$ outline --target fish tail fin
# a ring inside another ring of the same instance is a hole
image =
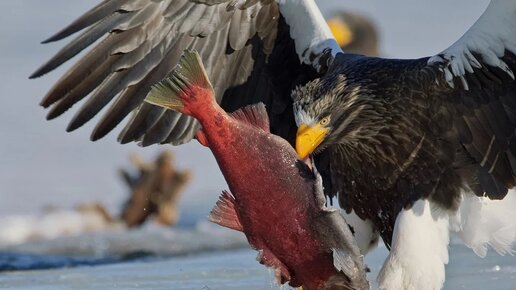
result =
[[[197,51],[193,50],[185,50],[178,63],[171,73],[170,72],[166,78],[153,86],[144,100],[149,103],[196,117],[198,113],[203,107],[211,105],[215,102],[214,91],[202,62],[201,58]]]

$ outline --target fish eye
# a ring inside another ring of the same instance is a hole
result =
[[[330,116],[326,116],[325,118],[321,119],[319,123],[321,126],[325,126],[329,124],[330,120]]]

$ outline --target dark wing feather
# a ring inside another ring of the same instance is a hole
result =
[[[453,75],[453,87],[447,80],[444,72],[449,68],[450,62],[443,59],[430,64],[436,72],[435,80],[439,85],[427,85],[433,88],[432,97],[442,99],[444,105],[449,107],[450,112],[454,114],[453,133],[471,159],[467,160],[473,168],[475,180],[469,181],[471,187],[479,186],[480,191],[476,193],[501,200],[506,194],[508,189],[516,186],[516,178],[514,165],[516,161],[511,151],[511,142],[515,137],[516,122],[513,117],[513,113],[516,109],[516,82],[511,74],[494,65],[485,62],[479,54],[475,53],[478,64],[482,68],[474,68],[472,72],[465,72],[461,75]],[[511,72],[516,72],[516,54],[507,48],[500,60],[507,64]],[[468,88],[464,88],[461,78],[465,80]]]
[[[509,188],[516,186],[516,161],[515,157],[516,125],[514,114],[516,110],[516,81],[507,73],[480,60],[478,64],[483,67],[452,78],[453,87],[446,75],[447,62],[429,62],[428,58],[416,60],[391,60],[342,55],[337,57],[334,64],[338,66],[339,73],[347,76],[348,86],[356,86],[361,89],[363,94],[375,96],[369,101],[374,110],[367,112],[361,124],[375,123],[379,113],[378,132],[369,139],[361,141],[360,147],[330,146],[318,156],[318,169],[324,177],[325,188],[331,196],[339,192],[339,204],[348,211],[353,210],[363,218],[371,219],[377,226],[386,244],[390,244],[395,220],[400,210],[410,206],[420,198],[430,198],[444,208],[453,209],[457,207],[462,190],[495,199],[503,199]],[[516,71],[516,55],[507,49],[501,60],[508,64],[510,71]]]
[[[314,69],[300,64],[288,26],[281,16],[276,2],[271,0],[236,1],[226,0],[204,0],[200,1],[180,0],[112,0],[102,2],[45,42],[57,41],[78,32],[82,32],[30,77],[39,77],[51,71],[90,46],[95,46],[65,74],[46,95],[40,104],[50,108],[48,119],[58,117],[82,99],[87,99],[72,119],[67,130],[75,130],[90,120],[106,106],[112,104],[93,131],[91,139],[96,140],[103,137],[112,130],[132,112],[132,116],[119,136],[119,141],[124,143],[139,140],[143,146],[158,143],[181,144],[193,138],[199,124],[192,118],[142,103],[151,86],[163,78],[170,72],[185,49],[195,49],[201,54],[217,96],[225,108],[232,110],[248,104],[262,101],[268,106],[273,130],[291,138],[294,128],[289,90],[295,85],[316,76]]]
[[[370,58],[351,55],[337,56],[330,69],[330,73],[344,74],[348,91],[356,89],[367,106],[356,119],[354,126],[374,132],[353,146],[347,146],[344,137],[338,145],[329,147],[320,160],[321,165],[320,172],[326,174],[325,187],[332,190],[331,194],[339,193],[339,203],[347,210],[353,210],[363,218],[371,219],[379,230],[385,243],[390,246],[395,219],[402,208],[407,208],[420,198],[428,198],[446,209],[457,209],[462,192],[471,191],[478,195],[496,199],[503,199],[509,188],[516,186],[516,141],[516,33],[516,6],[514,1],[491,1],[486,11],[465,35],[448,49],[433,57],[413,60],[397,60]]]
[[[465,181],[477,194],[499,199],[505,196],[508,189],[516,186],[513,149],[516,125],[514,114],[516,107],[516,37],[513,31],[516,27],[516,4],[512,1],[491,1],[485,12],[463,37],[450,47],[429,60],[429,67],[435,74],[424,86],[428,88],[430,96],[437,102],[447,107],[454,118],[453,129],[447,136],[458,139],[464,153],[464,158],[459,166],[463,167],[469,165],[473,179]]]
[[[41,43],[47,43],[57,41],[67,37],[90,26],[95,23],[111,15],[120,9],[124,5],[131,1],[128,0],[114,0],[110,1],[103,1],[95,7],[66,27],[59,32]]]

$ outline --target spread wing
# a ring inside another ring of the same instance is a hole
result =
[[[325,188],[339,194],[339,203],[348,210],[354,209],[362,218],[371,219],[381,231],[384,241],[389,245],[395,218],[402,208],[407,207],[420,198],[430,197],[444,208],[455,209],[462,190],[469,190],[478,195],[498,199],[504,198],[508,189],[516,186],[516,81],[516,1],[492,1],[486,11],[472,27],[453,45],[433,57],[413,60],[396,60],[358,57],[350,55],[337,56],[334,65],[338,66],[348,78],[348,83],[357,82],[357,89],[365,95],[373,96],[369,102],[374,110],[359,106],[362,113],[352,121],[361,120],[361,124],[351,123],[346,130],[359,133],[364,124],[375,124],[371,128],[379,128],[353,149],[342,146],[333,146],[324,151],[319,159],[319,170],[325,175]]]
[[[460,40],[441,53],[429,59],[428,63],[436,72],[435,78],[426,81],[436,81],[433,97],[443,103],[442,114],[447,114],[452,118],[435,118],[435,124],[442,128],[451,129],[444,134],[450,134],[458,140],[461,146],[468,154],[469,162],[473,164],[476,183],[470,182],[470,188],[478,194],[500,199],[506,195],[507,189],[516,186],[516,138],[515,134],[516,124],[516,83],[515,79],[516,65],[516,2],[508,0],[492,1],[485,12]],[[450,124],[444,124],[447,119]]]
[[[58,117],[85,97],[85,102],[69,123],[67,131],[72,131],[82,126],[109,104],[109,108],[98,123],[91,136],[92,141],[102,138],[131,114],[128,122],[119,135],[119,142],[141,141],[143,145],[158,143],[180,144],[192,139],[199,124],[190,117],[142,103],[151,86],[167,75],[176,64],[184,49],[194,49],[200,52],[219,100],[228,111],[244,105],[261,101],[267,105],[273,131],[286,137],[293,131],[294,123],[291,110],[290,89],[295,85],[313,78],[325,69],[338,48],[313,1],[295,1],[251,0],[244,1],[224,0],[105,0],[45,42],[57,41],[79,32],[78,36],[70,42],[30,77],[35,78],[48,73],[88,47],[94,47],[67,71],[42,100],[41,105],[50,109],[47,118],[52,119]]]

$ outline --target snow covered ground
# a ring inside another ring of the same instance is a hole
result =
[[[115,290],[138,289],[156,290],[161,289],[216,290],[232,290],[251,289],[255,290],[282,289],[273,281],[273,274],[255,260],[256,252],[249,249],[244,248],[239,250],[231,250],[207,253],[193,256],[189,255],[169,258],[151,257],[136,259],[131,261],[123,261],[116,264],[101,265],[109,261],[104,260],[93,267],[94,263],[83,263],[80,267],[43,270],[20,271],[0,273],[0,289],[7,289],[46,290],[90,289],[111,289]],[[514,257],[499,257],[493,253],[483,260],[475,256],[471,250],[459,245],[451,245],[451,262],[447,269],[447,277],[445,288],[450,290],[467,289],[473,289],[514,290],[516,283],[516,262]],[[366,262],[372,271],[369,276],[372,282],[377,274],[380,266],[387,253],[386,249],[381,247],[366,258]]]
[[[273,282],[273,274],[255,260],[256,252],[250,249],[243,234],[205,221],[201,213],[191,215],[197,221],[195,226],[188,226],[193,222],[185,220],[180,228],[170,228],[148,223],[137,229],[127,229],[121,226],[89,228],[83,233],[67,232],[68,227],[87,229],[81,223],[90,223],[87,218],[64,219],[54,223],[47,231],[61,235],[44,237],[27,234],[26,239],[15,242],[0,234],[0,289],[189,289],[210,290],[221,289],[281,289]],[[516,283],[516,258],[512,256],[501,257],[491,250],[485,259],[480,258],[454,238],[450,247],[450,263],[447,268],[446,289],[485,289],[514,290]],[[387,254],[385,247],[381,246],[366,257],[366,263],[371,270],[369,278],[373,282]],[[54,215],[43,215],[38,216],[41,221],[38,225],[48,224],[46,219],[53,219]],[[0,228],[12,228],[7,219],[0,223]],[[37,232],[45,232],[45,227],[31,229]],[[30,227],[22,227],[24,232],[31,232]],[[35,217],[25,216],[26,220],[35,220]]]

